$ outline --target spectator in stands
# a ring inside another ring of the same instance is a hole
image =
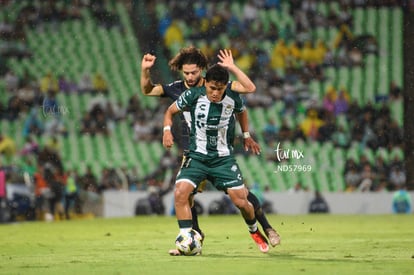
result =
[[[330,115],[325,115],[327,116],[322,125],[318,128],[317,135],[317,140],[322,143],[324,142],[331,141],[332,141],[333,135],[336,131],[337,127],[335,122],[335,118],[334,117]]]
[[[364,164],[362,168],[361,175],[361,181],[358,187],[358,191],[363,192],[369,192],[374,184],[377,178],[377,176],[373,170],[371,165],[369,164]]]
[[[384,159],[383,155],[377,154],[375,158],[375,161],[373,167],[375,172],[380,180],[388,180],[388,176],[390,171],[389,166]]]
[[[4,79],[6,91],[11,94],[14,94],[17,90],[19,86],[19,79],[17,75],[16,75],[14,71],[9,69],[5,75],[3,79]]]
[[[346,24],[342,24],[339,29],[336,35],[333,46],[336,49],[342,48],[347,51],[347,50],[351,49],[351,44],[354,38],[354,36],[350,29]]]
[[[40,79],[39,87],[41,92],[44,96],[47,95],[54,95],[58,93],[59,89],[58,81],[57,80],[50,71],[45,76]]]
[[[58,76],[58,81],[59,91],[65,93],[71,93],[77,91],[77,88],[75,83],[69,80],[66,76],[61,74],[61,75]]]
[[[299,193],[306,192],[308,191],[307,187],[302,184],[303,183],[299,181],[292,185],[291,188],[287,191],[290,193]]]
[[[85,112],[81,121],[80,132],[82,134],[87,134],[94,135],[96,132],[96,127],[95,122],[92,118],[90,113],[89,112]]]
[[[31,135],[30,135],[26,137],[25,142],[21,151],[20,150],[20,154],[23,156],[36,155],[39,151],[39,145],[36,141]]]
[[[329,86],[326,91],[326,93],[323,98],[323,108],[328,114],[333,115],[335,110],[335,103],[337,99],[337,94],[336,90],[333,86]]]
[[[292,131],[292,136],[291,134],[292,140],[293,141],[299,141],[297,140],[307,141],[307,137],[302,129],[301,124],[297,124],[293,130]]]
[[[263,130],[263,134],[264,140],[267,144],[271,142],[276,140],[278,133],[278,128],[276,125],[274,120],[273,119],[269,119]]]
[[[164,44],[167,49],[171,49],[172,46],[176,45],[180,46],[184,44],[184,35],[179,25],[179,24],[178,20],[173,20],[170,26],[168,26],[165,32],[164,37]]]
[[[15,141],[11,138],[2,133],[0,133],[0,156],[2,156],[6,157],[7,160],[10,160],[15,156],[16,152],[16,145]]]
[[[30,135],[34,135],[38,136],[38,137],[42,135],[44,131],[44,126],[43,122],[38,116],[38,108],[35,107],[31,109],[31,110],[24,122],[22,133],[22,136],[25,138]]]
[[[102,112],[98,112],[96,115],[95,120],[95,134],[102,134],[105,136],[111,135],[110,134],[110,127],[106,114]]]
[[[117,100],[119,101],[113,103],[109,102],[107,104],[107,110],[109,110],[110,116],[110,120],[115,122],[116,121],[120,121],[126,118],[126,108],[125,108],[120,100]]]
[[[276,70],[280,70],[285,68],[286,66],[286,59],[289,54],[289,50],[285,43],[285,39],[279,39],[276,44],[271,54],[270,61],[270,65],[272,69]]]
[[[133,137],[135,141],[151,141],[153,137],[152,136],[153,129],[152,128],[148,122],[146,122],[142,117],[137,119],[136,120],[133,124],[134,136],[135,137]]]
[[[392,80],[390,84],[389,91],[389,95],[391,100],[396,100],[401,98],[402,96],[402,92],[401,87],[397,84],[395,80]]]
[[[287,62],[289,67],[296,67],[300,66],[301,58],[301,50],[296,40],[292,40],[288,47],[289,51],[289,55],[287,57]]]
[[[47,149],[59,155],[61,147],[61,143],[57,136],[53,135],[55,136],[51,136],[47,137],[45,142],[44,147],[45,147],[49,148]]]
[[[35,161],[35,158],[28,157],[24,157],[23,160],[23,164],[22,162],[21,168],[23,172],[23,173],[27,173],[32,180],[35,173],[36,173],[37,169]]]
[[[92,88],[93,93],[104,94],[108,94],[108,84],[102,74],[98,73],[96,73],[93,77],[92,81],[93,89]]]
[[[290,128],[288,123],[286,119],[283,119],[279,129],[278,136],[278,140],[283,141],[291,140],[293,134],[291,128]]]
[[[10,121],[13,121],[19,118],[19,116],[20,112],[24,110],[23,102],[22,102],[18,96],[14,95],[10,97],[8,101],[7,106],[3,114],[3,117]]]
[[[325,23],[325,27],[336,27],[338,24],[339,18],[337,11],[332,7],[334,6],[330,6],[329,5],[328,10],[325,20],[326,19]]]
[[[86,191],[97,193],[98,191],[98,182],[97,178],[94,173],[93,174],[92,167],[89,165],[88,165],[84,174],[80,176],[79,181],[79,183],[82,189]]]
[[[22,111],[25,112],[27,111],[35,105],[38,94],[34,87],[28,82],[22,81],[22,85],[20,85],[16,93],[21,102],[22,107]]]
[[[300,123],[300,127],[307,139],[313,140],[317,140],[318,136],[318,131],[320,127],[324,124],[323,120],[322,120],[318,117],[318,113],[316,109],[310,109],[307,111],[307,115],[304,120]]]
[[[328,203],[327,202],[319,191],[315,191],[314,194],[315,197],[312,199],[309,205],[309,209],[308,212],[311,213],[328,213],[330,212]]]
[[[410,214],[411,212],[412,205],[411,198],[410,194],[407,192],[406,187],[405,185],[402,185],[398,187],[397,191],[394,192],[392,202],[392,208],[394,213],[401,214]]]
[[[102,169],[101,181],[99,185],[98,186],[98,192],[101,193],[105,191],[106,190],[121,190],[122,188],[122,184],[121,180],[115,170],[116,169],[106,167]]]
[[[248,0],[243,6],[243,24],[246,26],[248,26],[254,22],[258,20],[258,9],[254,0]]]
[[[388,147],[403,147],[404,143],[404,136],[403,129],[399,126],[397,121],[395,120],[391,120],[390,124],[388,126],[385,131],[387,136],[388,143]]]
[[[136,93],[129,98],[126,110],[127,115],[132,115],[132,117],[136,117],[137,114],[140,114],[141,110],[140,102],[137,94]]]
[[[53,117],[48,119],[45,123],[44,132],[45,135],[50,136],[58,136],[60,135],[65,137],[68,135],[68,131],[63,120],[60,117],[54,116]]]
[[[334,112],[335,116],[337,116],[341,114],[346,114],[347,112],[348,111],[350,98],[349,95],[345,89],[345,87],[341,87],[339,90],[338,95],[334,103]]]
[[[96,19],[98,24],[103,27],[107,29],[113,28],[114,27],[121,28],[120,20],[119,19],[118,15],[114,13],[109,11],[105,6],[105,3],[100,1],[93,1],[92,6],[92,14],[95,19]]]
[[[38,220],[42,220],[44,214],[47,210],[46,209],[47,205],[46,204],[47,200],[50,196],[50,189],[44,177],[44,168],[41,164],[37,166],[37,171],[35,172],[33,177],[34,181],[35,189],[35,205],[36,219]]]
[[[60,172],[51,166],[47,165],[44,170],[44,180],[46,181],[47,185],[50,189],[50,197],[48,198],[49,206],[49,212],[54,218],[56,213],[58,215],[60,220],[63,220],[64,214],[64,209],[62,203],[63,198],[64,194],[64,183],[60,176]]]
[[[42,111],[44,116],[55,116],[59,115],[59,104],[56,95],[56,93],[49,91],[44,97],[42,104]]]
[[[343,58],[347,61],[345,63],[349,65],[350,66],[359,66],[363,65],[363,55],[361,51],[357,48],[355,47],[353,47],[347,52],[348,58]]]
[[[400,187],[405,185],[406,183],[406,174],[402,167],[399,165],[394,165],[391,169],[389,176],[389,182],[390,184],[389,189],[392,190],[398,190]]]
[[[352,28],[353,24],[353,19],[352,14],[350,10],[349,5],[345,4],[341,4],[338,15],[338,24],[336,24],[341,26],[343,24]]]
[[[82,214],[82,208],[79,195],[79,189],[77,181],[77,176],[75,170],[70,170],[72,171],[68,171],[68,176],[66,181],[65,192],[64,191],[65,197],[65,216],[68,221],[71,217],[70,213],[70,209],[73,208],[75,213],[78,214]]]
[[[90,93],[94,90],[94,86],[93,85],[92,80],[89,75],[90,74],[85,73],[81,78],[78,84],[78,92],[81,93]]]
[[[43,146],[39,152],[37,156],[37,163],[42,166],[50,165],[57,168],[62,169],[63,165],[62,161],[58,152],[52,149],[51,147],[47,146]]]
[[[348,192],[352,192],[356,190],[360,183],[362,178],[361,179],[361,175],[358,171],[356,166],[351,166],[346,170],[345,175],[345,186],[346,184],[345,191]]]
[[[346,131],[342,125],[338,125],[332,135],[332,141],[336,147],[343,148],[345,149],[349,147],[351,141],[350,136],[348,131]]]
[[[312,42],[309,40],[305,42],[301,50],[301,58],[302,62],[306,65],[310,64],[316,61],[318,57],[318,56],[314,50]]]

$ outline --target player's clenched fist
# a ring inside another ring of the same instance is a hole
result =
[[[147,69],[151,68],[154,65],[156,58],[157,57],[149,53],[144,55],[141,64],[141,68],[143,69]]]

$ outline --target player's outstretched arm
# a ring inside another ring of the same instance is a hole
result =
[[[180,111],[176,105],[176,102],[173,102],[169,107],[165,113],[164,116],[164,121],[163,126],[164,124],[163,131],[163,146],[167,149],[169,149],[173,146],[174,142],[173,136],[171,130],[171,129],[173,122],[173,116]]]
[[[239,93],[254,93],[256,90],[256,86],[252,81],[234,62],[232,54],[230,50],[226,49],[220,51],[217,58],[221,61],[217,63],[225,68],[236,77],[237,81],[233,81],[231,89]]]
[[[142,59],[141,64],[141,71],[140,84],[141,90],[144,95],[153,96],[160,96],[163,94],[163,90],[161,85],[154,85],[152,82],[150,74],[150,69],[154,66],[156,58],[157,57],[151,54],[145,54]]]

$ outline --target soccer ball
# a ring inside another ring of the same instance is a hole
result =
[[[202,237],[198,232],[193,229],[190,229],[192,230],[184,234],[180,233],[178,235],[175,242],[177,250],[179,250],[182,255],[189,256],[193,256],[198,254],[201,253],[202,245],[201,241]]]

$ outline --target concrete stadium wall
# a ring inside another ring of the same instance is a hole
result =
[[[393,193],[323,193],[324,196],[330,207],[330,213],[335,214],[388,214],[392,213],[391,203]],[[135,209],[137,201],[149,195],[145,192],[108,191],[104,193],[103,202],[103,217],[129,217],[135,215]],[[265,198],[272,203],[273,212],[280,214],[292,215],[308,213],[308,205],[314,196],[313,192],[294,193],[284,192],[271,192],[263,194]],[[196,195],[196,200],[200,202],[204,209],[204,214],[208,214],[208,207],[213,200],[219,199],[223,196],[223,192],[214,192],[210,191]],[[173,209],[173,194],[169,193],[162,198],[166,209],[165,214],[170,215]],[[414,201],[414,192],[409,192],[413,201]]]

